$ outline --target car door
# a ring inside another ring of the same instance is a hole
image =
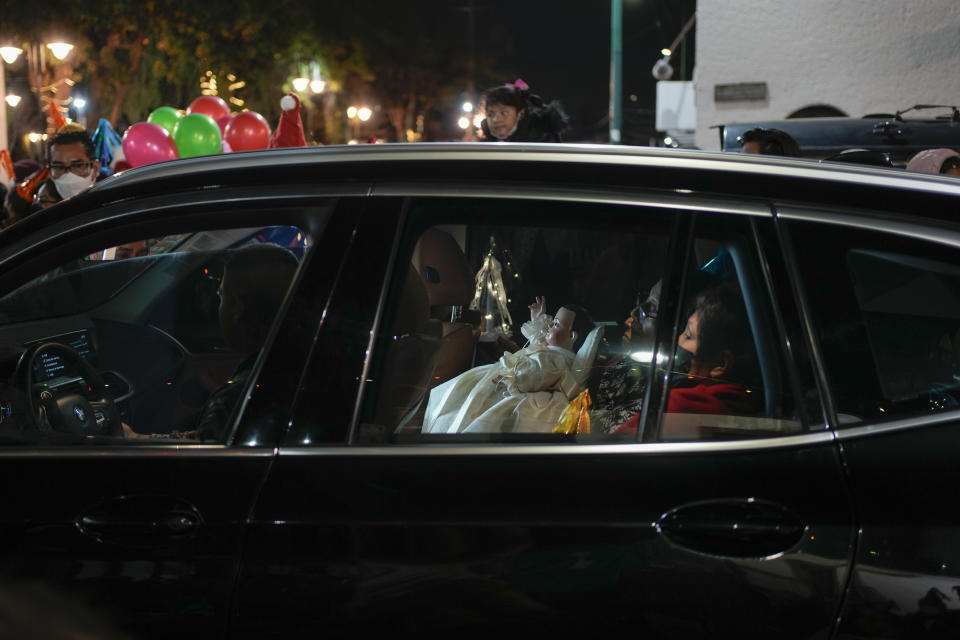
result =
[[[853,518],[833,437],[826,429],[808,368],[790,289],[777,290],[786,276],[776,246],[765,244],[773,222],[766,206],[662,195],[615,205],[594,195],[564,201],[535,190],[518,199],[493,198],[458,187],[456,197],[381,198],[376,225],[361,230],[327,312],[285,439],[252,513],[233,626],[241,636],[318,632],[335,638],[360,631],[410,635],[426,633],[502,632],[568,636],[628,632],[654,637],[827,637],[837,616],[853,550]],[[668,408],[687,377],[673,365],[675,349],[699,292],[723,284],[743,295],[743,328],[751,343],[740,369],[753,386],[728,383],[753,409],[694,414]],[[521,396],[503,390],[520,367],[497,375],[495,368],[524,352],[520,328],[535,296],[545,296],[550,315],[561,304],[574,304],[595,320],[583,345],[565,355],[570,386],[534,387]],[[432,433],[426,425],[447,397],[451,416],[483,396],[510,416],[475,434],[480,421]],[[638,340],[621,348],[622,323],[635,306],[646,309],[634,327]],[[479,381],[460,397],[452,389],[465,380]],[[390,255],[390,261],[370,266],[371,255]],[[553,428],[571,405],[560,434]]]
[[[4,414],[0,429],[0,476],[5,496],[0,525],[0,566],[7,612],[19,627],[40,638],[90,628],[106,635],[118,629],[143,637],[217,637],[224,633],[244,539],[245,520],[274,455],[275,441],[256,429],[270,421],[281,421],[286,394],[292,393],[306,354],[288,346],[314,329],[299,313],[311,318],[325,281],[311,283],[306,301],[288,276],[273,279],[261,257],[264,250],[294,266],[311,261],[311,246],[321,251],[328,264],[338,262],[352,223],[352,211],[335,214],[336,197],[292,197],[266,205],[251,191],[212,192],[137,199],[61,220],[7,248],[0,293],[4,377],[0,394]],[[258,290],[270,291],[271,306],[256,325],[266,338],[249,353],[238,353],[220,337],[217,300],[226,293],[221,279],[245,257],[254,261],[245,271],[263,270]],[[126,426],[106,429],[78,416],[87,408],[86,393],[111,395]],[[192,418],[215,414],[224,420],[216,438],[205,439],[189,433],[190,424],[170,421],[189,406],[199,407]],[[52,393],[80,422],[53,421],[46,394]],[[134,244],[151,247],[144,256],[122,260],[113,249]],[[257,436],[237,442],[232,425],[253,419]],[[66,341],[76,362],[41,345]],[[41,353],[27,374],[17,353]],[[254,398],[254,412],[242,412],[241,398]],[[251,364],[241,375],[237,363],[245,357]],[[277,224],[290,233],[276,235]]]
[[[818,337],[825,379],[829,381],[835,423],[858,512],[860,534],[855,563],[837,637],[944,638],[960,635],[960,555],[957,550],[958,513],[956,447],[960,402],[957,330],[960,326],[960,234],[955,224],[905,218],[882,218],[865,212],[805,210],[786,206],[781,214],[787,221],[810,311],[811,329]],[[952,218],[956,206],[945,201],[943,210]],[[813,241],[819,247],[815,254],[802,251]]]

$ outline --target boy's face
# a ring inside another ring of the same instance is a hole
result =
[[[576,313],[564,307],[561,307],[557,312],[554,318],[553,323],[547,331],[545,339],[547,344],[560,347],[571,350],[576,336],[572,329]]]

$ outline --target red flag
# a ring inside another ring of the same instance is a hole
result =
[[[48,104],[52,125],[53,123],[54,132],[59,132],[60,129],[68,123],[56,104],[51,100]]]
[[[49,169],[44,168],[26,179],[16,186],[16,194],[27,203],[31,203],[34,195],[43,181],[50,177]]]
[[[15,172],[10,153],[8,149],[2,149],[0,152],[0,169],[6,172],[6,181],[11,181],[15,179]]]

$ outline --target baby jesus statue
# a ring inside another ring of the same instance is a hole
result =
[[[475,367],[434,388],[430,394],[421,433],[489,433],[534,432],[551,433],[565,407],[585,388],[601,336],[600,328],[596,328],[585,309],[572,305],[561,306],[553,317],[545,313],[546,298],[539,297],[530,305],[531,319],[520,330],[529,341],[526,346],[515,353],[505,353],[497,363]]]

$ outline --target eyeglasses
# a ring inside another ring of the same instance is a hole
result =
[[[654,321],[657,316],[657,310],[658,302],[656,298],[650,297],[642,297],[642,294],[638,294],[635,306],[631,314],[634,319],[637,323],[641,323],[644,319],[649,318]]]
[[[76,175],[82,177],[86,177],[93,165],[93,161],[76,161],[67,165],[56,163],[52,163],[48,165],[52,177],[57,178],[62,176],[67,170]]]

